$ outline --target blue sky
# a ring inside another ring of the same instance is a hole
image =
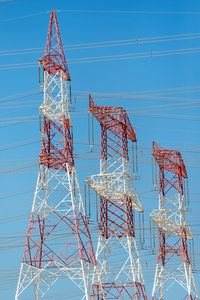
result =
[[[0,78],[1,82],[0,97],[0,129],[1,133],[0,160],[1,191],[0,228],[1,265],[0,270],[0,299],[13,299],[23,252],[23,246],[28,225],[38,170],[38,156],[40,149],[40,139],[38,115],[38,108],[43,99],[39,92],[37,60],[43,55],[49,22],[49,11],[53,9],[58,10],[57,15],[72,82],[72,92],[77,101],[72,104],[72,114],[75,143],[76,165],[81,188],[83,189],[85,177],[98,172],[99,134],[99,125],[95,121],[95,145],[93,153],[89,154],[87,120],[88,92],[92,92],[98,105],[119,105],[127,109],[132,124],[136,127],[139,155],[139,179],[135,183],[144,205],[146,227],[149,223],[149,213],[158,206],[158,192],[153,190],[151,164],[151,143],[154,138],[163,147],[181,150],[189,175],[190,207],[188,216],[195,239],[195,278],[197,286],[200,279],[199,272],[200,234],[199,211],[199,187],[200,147],[199,140],[200,126],[199,109],[200,73],[199,52],[200,44],[199,35],[191,36],[200,32],[200,5],[199,1],[129,1],[104,1],[99,2],[89,1],[0,1],[0,28],[1,38],[0,61]],[[153,276],[155,268],[156,255],[151,255],[148,227],[146,233],[146,245],[143,251],[138,244],[149,296],[153,283]],[[63,299],[61,291],[69,291],[69,282],[65,284],[58,284],[52,292],[54,299]],[[118,41],[116,46],[105,47],[105,42]],[[176,50],[180,52],[196,52],[174,55],[168,55]],[[99,62],[94,62],[92,57],[101,57]],[[90,43],[104,43],[95,47]],[[176,36],[157,42],[167,36]],[[105,93],[120,94],[116,97]],[[71,294],[77,292],[70,287]],[[182,34],[188,38],[180,39]],[[80,44],[87,44],[81,48]],[[142,53],[147,53],[145,58]],[[78,295],[73,299],[79,299]]]

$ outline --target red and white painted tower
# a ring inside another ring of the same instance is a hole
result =
[[[152,292],[152,300],[158,300],[169,299],[170,289],[176,287],[176,295],[174,299],[184,299],[197,300],[198,297],[194,281],[192,268],[188,248],[188,240],[193,239],[186,217],[185,211],[184,186],[184,181],[187,177],[186,167],[185,166],[182,158],[180,152],[172,150],[163,149],[153,141],[153,150],[152,154],[159,167],[159,209],[152,212],[151,217],[158,227],[159,233],[159,250],[153,289]],[[182,292],[184,294],[182,298],[179,296]]]
[[[96,106],[90,94],[89,97],[89,110],[95,118],[99,121],[101,128],[100,172],[98,175],[93,175],[85,181],[100,197],[99,232],[99,237],[96,255],[97,261],[92,284],[90,299],[147,299],[135,238],[134,210],[143,211],[142,205],[138,195],[132,182],[129,170],[128,141],[136,142],[135,130],[131,125],[126,111],[120,107],[110,107]]]
[[[43,82],[41,85],[44,97],[43,103],[40,107],[43,119],[42,146],[40,156],[40,166],[27,236],[26,241],[15,299],[22,297],[28,299],[34,295],[35,299],[39,299],[43,297],[60,276],[69,278],[80,288],[83,293],[83,299],[88,299],[88,279],[89,273],[96,263],[95,257],[84,209],[74,164],[72,133],[72,126],[70,117],[69,102],[69,88],[70,78],[64,53],[55,11],[52,11],[50,21],[45,52],[44,57],[39,60],[43,70]]]

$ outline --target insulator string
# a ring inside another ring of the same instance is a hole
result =
[[[151,224],[151,220],[150,218],[149,223],[150,237],[150,247],[152,250],[152,255],[153,253],[152,240],[152,231]]]
[[[154,183],[155,181],[154,190],[158,189],[157,188],[157,167],[155,159],[153,159],[154,163],[154,167],[155,177]]]
[[[40,135],[42,133],[41,126],[41,114],[39,112],[39,125]]]
[[[43,84],[44,82],[44,68],[42,68],[43,72],[42,70],[43,74]],[[42,87],[41,90],[42,92]]]
[[[188,184],[187,180],[188,179],[184,180],[184,199],[185,209],[187,212],[189,208],[188,201]]]
[[[134,155],[134,144],[132,141],[132,158],[133,172],[134,176],[135,174],[135,162],[134,159],[135,161],[134,157],[135,153]]]
[[[87,218],[87,187],[85,183],[84,188],[84,196],[85,200],[84,198],[85,202],[85,213]]]
[[[154,254],[155,246],[155,227],[154,222],[152,222],[153,226],[153,249],[152,253]]]
[[[38,73],[39,77],[39,86],[41,86],[40,73],[40,64],[39,62],[38,69],[39,75]]]
[[[143,229],[142,227],[143,231],[143,242],[142,249],[145,243],[145,237],[144,224],[144,212],[142,212],[142,225]]]
[[[184,179],[184,198],[185,206],[186,210],[188,210],[188,206],[187,195],[187,183]]]
[[[70,91],[70,104],[72,104],[72,97],[71,86],[71,82],[69,87]]]
[[[154,164],[153,157],[151,157],[152,167],[152,184],[154,189],[155,191],[155,189],[154,186],[155,188],[154,175]]]
[[[98,199],[98,195],[96,192],[96,220],[98,224],[99,218],[99,208]]]
[[[195,261],[194,248],[194,239],[192,239],[192,256],[193,264],[193,268],[195,268]]]
[[[88,204],[89,212],[88,216],[90,220],[91,214],[91,202],[90,195],[91,197],[90,192],[90,187],[88,184]]]
[[[90,113],[88,110],[88,142],[90,148]]]
[[[136,176],[134,177],[137,177],[138,173],[138,153],[137,144],[137,140],[135,144],[136,160]]]
[[[75,198],[76,194],[76,188],[75,181],[74,179],[73,185],[74,189],[73,188],[74,192],[73,190],[74,196]]]
[[[187,241],[187,237],[185,241],[186,246],[185,247],[185,252],[186,250],[189,256],[189,259],[192,267],[193,262],[192,253],[192,245],[190,241],[188,239]]]
[[[189,189],[188,178],[186,178],[187,190],[186,194],[187,192],[187,206],[189,210],[190,201],[189,194]]]
[[[135,211],[133,211],[133,219],[134,229],[134,233],[135,231]]]
[[[94,129],[93,122],[94,124],[93,120],[94,118],[92,114],[92,149],[94,146]]]
[[[139,235],[140,245],[142,245],[142,241],[141,232],[141,220],[140,211],[139,213]]]
[[[93,115],[92,118],[92,123],[91,121],[92,128],[90,128],[90,113],[88,110],[88,141],[90,149],[90,151],[91,153],[93,149],[94,139],[93,124]],[[91,131],[92,129],[92,133]]]
[[[71,131],[70,129],[71,135],[71,144],[73,150],[73,130],[71,125]]]

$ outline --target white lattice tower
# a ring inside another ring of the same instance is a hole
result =
[[[183,181],[187,178],[186,168],[182,158],[180,152],[172,150],[163,149],[153,141],[153,152],[152,154],[159,167],[159,209],[153,211],[150,217],[155,222],[158,227],[159,233],[159,251],[157,261],[156,271],[152,293],[152,300],[158,300],[169,299],[169,293],[174,287],[176,292],[176,299],[184,299],[197,300],[198,298],[197,292],[194,281],[190,255],[189,256],[188,241],[193,239],[188,222],[187,222],[185,210],[185,198]]]
[[[90,272],[96,263],[95,256],[92,243],[79,186],[74,165],[72,131],[69,107],[69,86],[70,78],[66,62],[55,12],[53,11],[51,15],[47,41],[44,57],[40,61],[43,71],[43,83],[41,85],[44,97],[44,101],[40,108],[43,118],[42,147],[40,155],[40,166],[30,220],[19,278],[15,299],[23,298],[30,299],[34,295],[35,299],[39,299],[43,297],[55,282],[60,278],[70,278],[81,290],[83,295],[82,299],[88,299],[88,288]]]
[[[100,227],[98,244],[96,254],[97,262],[90,295],[91,299],[147,299],[141,267],[135,239],[134,218],[134,210],[143,211],[142,205],[131,178],[129,170],[128,145],[128,139],[136,141],[135,131],[131,125],[125,110],[118,107],[108,107],[96,106],[90,94],[89,99],[89,110],[92,114],[99,122],[101,126],[101,142],[100,165],[100,174],[91,176],[90,178],[86,179],[86,183],[100,196],[100,220],[99,227]]]

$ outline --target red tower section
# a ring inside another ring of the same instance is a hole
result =
[[[183,297],[178,299],[184,299],[197,300],[198,298],[193,276],[192,268],[188,250],[188,239],[191,240],[193,238],[188,224],[186,220],[184,198],[184,186],[183,182],[187,177],[186,167],[185,166],[182,158],[180,152],[161,148],[157,143],[153,142],[153,150],[152,154],[159,167],[159,209],[152,212],[151,219],[157,224],[159,231],[159,250],[155,277],[152,295],[152,300],[157,300],[168,299],[168,294],[172,286],[177,286],[177,295],[181,295],[181,290],[183,293]],[[183,291],[187,291],[185,295]]]
[[[21,295],[29,297],[31,294],[30,289],[32,286],[35,299],[39,299],[44,296],[57,279],[64,277],[70,278],[81,290],[85,294],[84,299],[88,299],[88,288],[90,271],[96,263],[96,261],[82,199],[74,165],[72,133],[72,126],[70,116],[68,93],[68,83],[70,79],[61,39],[55,11],[52,11],[51,15],[46,47],[44,56],[40,61],[43,68],[43,82],[41,86],[44,97],[43,103],[40,107],[43,117],[42,147],[40,155],[40,166],[38,178],[27,236],[19,279],[15,299],[18,299]]]
[[[72,142],[72,138],[71,127],[69,123],[70,121],[63,116],[58,122],[54,122],[44,117],[43,124],[42,147],[40,155],[40,161],[41,165],[45,165],[49,168],[60,169],[67,171],[66,164],[67,164],[72,168],[74,167],[73,146]]]
[[[54,10],[53,10],[51,14],[46,44],[44,57],[39,60],[42,65],[44,70],[51,74],[58,76],[62,74],[64,78],[63,79],[67,81],[71,81],[64,52],[61,37],[59,28],[56,14]],[[61,69],[63,72],[58,74],[58,73]]]
[[[90,94],[89,96],[89,110],[98,121],[101,127],[100,170],[100,174],[91,176],[86,182],[100,197],[100,203],[99,226],[100,230],[96,256],[98,263],[93,280],[91,295],[91,299],[147,299],[140,263],[135,240],[134,210],[143,211],[142,205],[131,179],[129,168],[128,141],[136,142],[136,137],[135,130],[132,126],[125,110],[120,107],[114,107],[96,106]]]
[[[115,169],[117,169],[117,165],[123,163],[118,159],[124,157],[128,161],[128,138],[133,142],[137,142],[135,131],[130,122],[126,111],[120,107],[114,107],[96,106],[90,94],[89,96],[89,110],[95,118],[99,121],[101,128],[101,140],[100,157],[102,162],[106,162],[106,169],[109,169],[109,173]],[[113,199],[109,197],[104,198],[100,197],[100,227],[101,235],[106,237],[106,238],[117,235],[119,237],[128,234],[135,237],[133,215],[133,206],[132,199],[127,194],[126,200],[119,205],[118,196],[113,202]],[[113,166],[113,160],[117,161]],[[109,162],[112,165],[109,167]],[[114,184],[112,190],[114,189]]]

